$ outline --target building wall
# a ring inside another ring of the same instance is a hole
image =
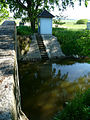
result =
[[[40,34],[52,34],[52,18],[40,18]]]
[[[90,22],[87,22],[87,30],[90,30]]]

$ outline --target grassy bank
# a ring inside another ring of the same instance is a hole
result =
[[[53,28],[53,35],[57,37],[58,40],[61,45],[62,51],[63,51],[65,55],[74,55],[85,56],[89,56],[90,58],[90,31],[88,30],[78,30],[62,28]]]
[[[78,94],[72,101],[68,103],[64,109],[60,112],[59,112],[54,116],[53,120],[89,120],[90,116],[90,89],[87,90],[87,91],[81,94]]]

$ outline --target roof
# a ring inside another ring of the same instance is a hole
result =
[[[53,18],[54,16],[46,10],[44,10],[37,16],[40,18]]]

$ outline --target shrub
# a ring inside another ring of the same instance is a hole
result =
[[[32,35],[33,34],[33,30],[32,32],[31,27],[27,26],[17,26],[17,35]],[[37,31],[36,29],[35,33]]]
[[[89,21],[86,19],[81,19],[77,21],[76,24],[85,24]]]
[[[70,102],[68,104],[63,110],[62,112],[58,112],[55,116],[53,120],[89,120],[90,116],[90,89],[87,90],[87,91],[82,94],[79,94]]]

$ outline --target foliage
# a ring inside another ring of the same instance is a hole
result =
[[[4,0],[2,0],[2,3],[0,0],[0,22],[4,19],[8,17],[9,16],[9,12],[7,10],[8,7],[7,6],[4,2],[6,1]]]
[[[58,40],[61,45],[62,50],[64,53],[65,54],[69,56],[72,55],[89,56],[90,56],[90,31],[86,30],[81,30],[83,31],[79,30],[75,30],[77,31],[71,30],[60,28],[53,28],[53,35],[55,35],[58,39]]]
[[[58,5],[59,10],[61,10],[61,8],[64,9],[70,4],[73,6],[74,2],[73,4],[72,0],[67,0],[69,1],[65,0],[64,1],[62,0],[59,5],[59,0],[7,0],[7,2],[9,5],[10,10],[14,12],[14,17],[17,18],[21,18],[25,21],[30,21],[31,23],[31,27],[34,31],[35,29],[35,23],[37,19],[38,14],[44,9],[44,8],[48,10],[53,9],[54,9],[54,2],[57,6]]]
[[[68,103],[62,112],[57,113],[53,120],[89,120],[90,116],[90,89],[89,89],[83,93],[77,95],[72,101]]]
[[[29,50],[31,41],[30,36],[29,34],[29,36],[25,35],[26,36],[19,36],[17,37],[19,45],[21,55],[26,54]]]
[[[61,0],[61,2],[58,0],[4,0],[9,6],[10,10],[14,12],[14,17],[17,18],[21,18],[25,21],[27,21],[31,22],[31,27],[34,32],[35,28],[35,22],[37,21],[37,17],[40,12],[44,9],[51,10],[49,9],[54,9],[54,3],[58,6],[58,10],[65,9],[66,9],[67,6],[70,5],[74,6],[74,4],[73,0]],[[87,0],[85,0],[85,4],[87,7],[88,2],[87,4]],[[82,0],[79,0],[80,4]]]
[[[33,33],[32,29],[30,28],[32,27],[26,26],[17,26],[17,35],[23,35],[21,36],[26,35],[32,35]],[[37,31],[36,29],[35,31]]]
[[[85,24],[89,21],[86,19],[81,19],[77,21],[76,24]]]

